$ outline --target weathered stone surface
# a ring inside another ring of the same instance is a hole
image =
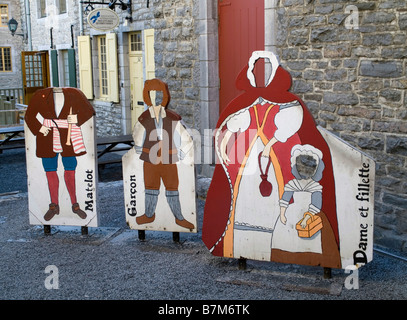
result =
[[[403,93],[399,90],[393,89],[385,89],[381,91],[380,92],[380,96],[385,98],[388,101],[396,102],[401,100],[402,94]]]
[[[402,196],[398,194],[384,193],[383,198],[383,202],[385,203],[406,209],[407,209],[407,198],[406,196]]]
[[[405,13],[401,14],[400,13],[399,20],[399,24],[400,30],[407,30],[407,14]]]
[[[324,27],[314,28],[311,32],[311,42],[332,42],[337,40],[338,33],[337,28],[329,26],[330,27]]]
[[[377,12],[372,12],[366,13],[365,18],[364,16],[363,22],[367,24],[371,23],[372,24],[383,24],[390,23],[396,19],[396,14],[383,11],[375,11]]]
[[[362,60],[360,66],[360,74],[364,76],[378,77],[383,78],[394,78],[401,77],[403,73],[403,68],[401,63],[397,62],[384,62],[378,61]]]
[[[351,48],[349,44],[345,43],[340,43],[342,44],[334,44],[336,45],[330,44],[325,46],[324,51],[324,58],[328,58],[349,57],[351,52]]]
[[[368,46],[390,45],[391,45],[393,41],[393,35],[389,33],[379,33],[377,34],[368,34],[364,35],[363,40],[363,45]]]
[[[387,137],[386,146],[386,152],[389,153],[400,155],[407,156],[407,137],[403,136],[389,136]]]
[[[279,33],[286,33],[284,40],[278,44],[283,52],[280,56],[283,65],[287,65],[288,60],[307,60],[312,63],[305,67],[302,62],[297,65],[297,69],[290,72],[296,85],[291,90],[298,90],[320,125],[330,130],[350,143],[372,155],[377,160],[376,199],[375,209],[376,221],[380,226],[376,229],[376,238],[384,245],[407,251],[407,202],[405,194],[407,187],[407,138],[407,80],[406,67],[407,51],[406,47],[407,35],[407,4],[405,0],[350,1],[342,0],[320,0],[308,1],[306,5],[308,14],[304,14],[304,5],[291,3],[290,7],[285,7],[284,3],[279,3]],[[357,29],[349,28],[345,23],[348,16],[344,13],[347,5],[357,5],[359,12]],[[318,59],[317,52],[323,55]]]
[[[355,105],[359,103],[359,100],[357,95],[353,93],[337,93],[325,92],[323,98],[324,98],[324,102],[327,103],[338,105]]]

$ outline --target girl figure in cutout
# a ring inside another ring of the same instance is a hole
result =
[[[294,178],[287,183],[284,188],[284,192],[279,202],[280,206],[280,216],[275,225],[272,244],[273,256],[277,261],[281,260],[294,263],[301,260],[303,264],[309,264],[316,265],[325,264],[331,257],[340,254],[335,248],[335,241],[328,221],[325,213],[321,211],[324,191],[323,186],[319,183],[322,179],[325,167],[322,152],[310,145],[295,145],[291,152],[291,165]],[[321,218],[321,229],[306,237],[300,236],[296,229],[298,227],[305,229],[307,225],[307,220]],[[324,225],[328,226],[325,230]]]
[[[244,92],[229,103],[219,118],[214,141],[217,161],[211,185],[208,191],[205,207],[202,234],[203,241],[211,252],[217,256],[231,257],[308,264],[321,263],[301,257],[294,261],[286,261],[279,248],[271,247],[275,225],[280,216],[280,207],[279,202],[284,192],[284,186],[294,178],[291,169],[291,151],[294,146],[300,144],[310,144],[321,151],[325,160],[325,168],[324,175],[320,182],[324,189],[323,207],[335,246],[327,254],[330,258],[322,261],[322,266],[340,268],[338,227],[336,215],[335,186],[329,148],[319,131],[310,112],[300,99],[288,91],[291,86],[291,76],[279,64],[276,56],[272,52],[256,51],[238,76],[236,82],[236,87]],[[272,70],[265,87],[257,87],[253,72],[255,62],[261,58],[269,60]],[[270,195],[261,195],[260,188],[262,169],[269,166],[267,179],[273,187]]]

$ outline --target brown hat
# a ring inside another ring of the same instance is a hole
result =
[[[149,106],[153,105],[152,104],[150,96],[150,91],[161,91],[163,92],[162,103],[161,105],[166,108],[167,108],[168,105],[170,101],[170,95],[168,87],[168,85],[164,82],[156,78],[155,79],[147,80],[145,82],[143,92],[143,99],[145,103]]]

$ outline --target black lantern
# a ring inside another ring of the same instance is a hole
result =
[[[16,31],[18,27],[18,22],[13,18],[11,18],[8,22],[8,27],[12,35],[12,36],[17,35],[22,36],[24,41],[26,42],[28,37],[26,33],[16,33]]]
[[[13,18],[11,18],[8,23],[8,27],[12,35],[13,36],[14,36],[18,26],[18,22]]]

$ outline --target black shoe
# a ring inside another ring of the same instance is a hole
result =
[[[47,221],[51,220],[54,216],[59,214],[60,210],[59,209],[59,205],[54,203],[52,203],[49,205],[49,209],[44,216],[44,219]]]
[[[82,219],[86,219],[87,215],[86,214],[83,210],[81,210],[78,203],[76,203],[72,205],[72,211],[76,214]]]

